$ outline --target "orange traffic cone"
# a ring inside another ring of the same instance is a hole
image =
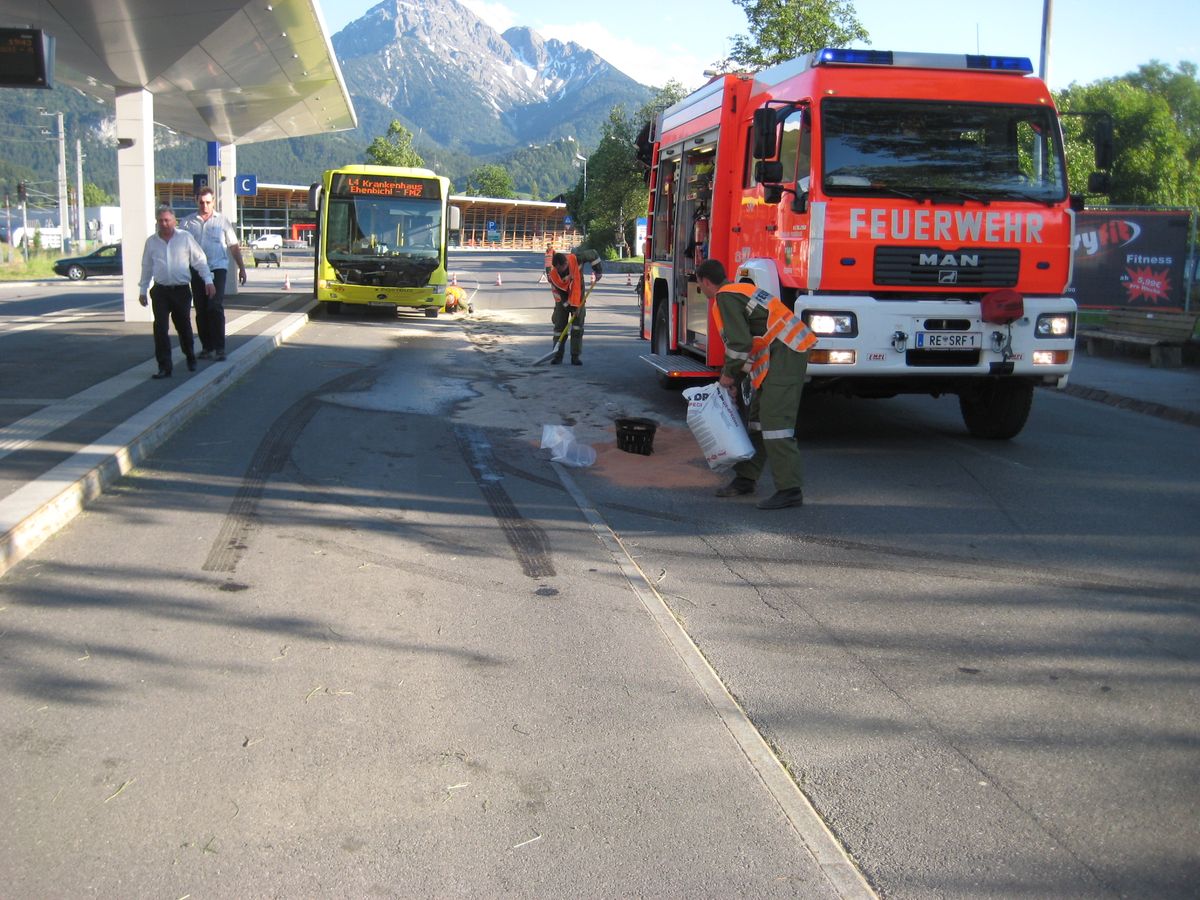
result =
[[[631,273],[627,272],[627,280],[626,285],[630,287],[632,286]]]
[[[285,276],[283,288],[284,291],[291,291],[290,280],[290,276],[285,272]]]
[[[457,285],[457,278],[456,273],[452,272],[450,278],[450,283],[453,287]]]
[[[501,286],[502,284],[501,274],[497,272],[495,283],[496,286]]]

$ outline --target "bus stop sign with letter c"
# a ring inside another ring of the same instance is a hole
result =
[[[252,197],[257,195],[257,175],[237,175],[235,181],[235,195]]]

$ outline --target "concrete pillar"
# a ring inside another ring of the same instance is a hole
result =
[[[237,162],[236,145],[221,145],[219,149],[219,168],[221,176],[218,189],[220,208],[224,215],[232,222],[240,237],[239,213],[235,191],[235,177],[237,173]],[[238,294],[237,272],[235,263],[230,258],[230,265],[227,276],[226,287],[226,296],[232,296]]]
[[[219,195],[218,202],[220,211],[232,222],[236,225],[238,217],[237,199],[235,193],[235,177],[237,173],[237,160],[236,145],[221,145],[219,149],[219,166],[221,177],[219,188]]]
[[[145,242],[154,229],[155,194],[154,189],[153,100],[151,93],[140,88],[117,88],[115,100],[118,178],[123,254],[123,293],[125,321],[152,321],[151,309],[141,307],[137,300],[142,254]]]

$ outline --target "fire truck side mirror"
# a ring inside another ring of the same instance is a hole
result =
[[[1106,115],[1100,115],[1095,122],[1095,165],[1097,169],[1104,170],[1111,168],[1114,156],[1114,133],[1112,120]]]
[[[782,163],[778,161],[758,161],[755,166],[755,180],[761,184],[777,184],[783,182],[783,172]]]
[[[763,201],[765,204],[774,205],[781,203],[782,197],[784,190],[783,186],[779,184],[763,184]]]
[[[1094,195],[1106,195],[1110,192],[1111,186],[1111,178],[1108,172],[1093,172],[1089,174],[1088,187],[1088,193]]]
[[[777,137],[778,125],[775,111],[767,106],[755,110],[753,118],[753,134],[754,150],[753,155],[755,159],[764,160],[773,158],[777,152]]]

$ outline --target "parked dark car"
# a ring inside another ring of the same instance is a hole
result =
[[[55,273],[73,280],[81,280],[91,276],[106,275],[122,275],[123,271],[121,245],[116,244],[103,246],[87,255],[57,260],[53,267]]]

